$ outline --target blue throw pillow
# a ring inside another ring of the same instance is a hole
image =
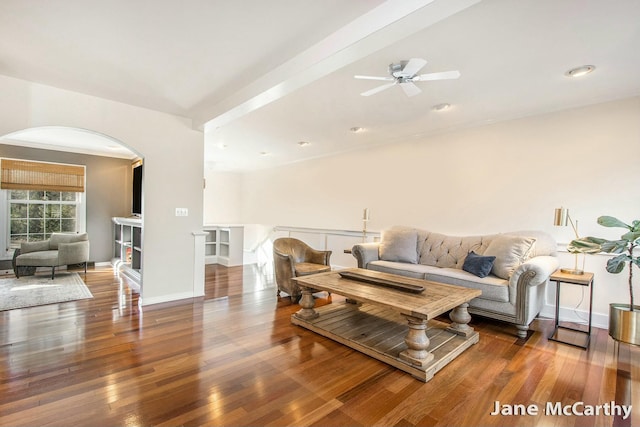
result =
[[[491,271],[494,262],[496,258],[495,256],[483,256],[479,255],[472,251],[467,255],[463,265],[462,269],[479,277],[482,278],[486,277]]]

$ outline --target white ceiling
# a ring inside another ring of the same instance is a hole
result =
[[[636,0],[480,0],[164,0],[148,1],[110,0],[1,0],[0,5],[0,74],[14,77],[192,118],[196,129],[203,129],[206,167],[219,170],[243,170],[276,166],[306,159],[421,137],[440,132],[564,109],[640,94],[640,2]],[[429,61],[421,73],[460,70],[461,79],[418,83],[424,92],[409,99],[398,86],[366,98],[359,94],[383,82],[353,79],[354,74],[386,76],[388,64],[416,57]],[[134,154],[116,151],[112,140],[99,135],[58,128],[47,128],[8,137],[2,142],[72,150],[122,157]],[[596,71],[580,79],[570,79],[563,74],[570,68],[588,63],[597,66]],[[453,107],[437,114],[430,107],[445,102]],[[354,125],[367,130],[356,134],[348,131]],[[300,148],[300,140],[312,143]]]

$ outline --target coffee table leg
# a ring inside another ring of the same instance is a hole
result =
[[[424,367],[433,360],[434,355],[427,350],[430,343],[430,341],[426,334],[427,324],[426,320],[405,315],[404,316],[408,321],[409,330],[405,338],[407,349],[403,351],[399,354],[399,358],[413,365]]]
[[[455,333],[462,336],[469,337],[474,333],[474,329],[467,324],[471,321],[471,317],[467,309],[469,305],[468,303],[464,303],[459,306],[455,308],[450,312],[449,317],[453,323],[446,329],[449,331]]]
[[[298,304],[302,307],[297,313],[296,311],[295,316],[301,319],[306,320],[311,320],[317,318],[320,314],[314,310],[315,302],[312,293],[310,289],[305,287],[301,287],[302,296]]]

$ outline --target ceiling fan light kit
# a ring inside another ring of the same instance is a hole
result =
[[[585,65],[583,66],[578,67],[568,70],[565,74],[566,76],[571,77],[580,77],[590,73],[595,70],[596,67],[593,65]]]
[[[390,82],[361,93],[362,96],[370,96],[399,84],[408,97],[415,96],[423,91],[413,82],[453,79],[460,78],[460,71],[451,71],[421,74],[416,74],[427,64],[426,60],[419,58],[412,58],[412,59],[390,64],[388,70],[390,76],[384,77],[357,75],[353,77],[359,79],[386,81]]]
[[[434,105],[432,108],[433,111],[440,112],[448,110],[451,106],[450,104],[446,103],[442,103],[440,104]]]

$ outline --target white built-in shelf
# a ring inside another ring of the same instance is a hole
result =
[[[142,220],[139,218],[134,218],[112,217],[114,239],[112,264],[121,273],[131,279],[133,285],[140,288],[142,283]]]
[[[244,227],[236,225],[205,225],[202,229],[208,233],[205,239],[205,264],[219,264],[228,266],[243,265],[243,249]]]

